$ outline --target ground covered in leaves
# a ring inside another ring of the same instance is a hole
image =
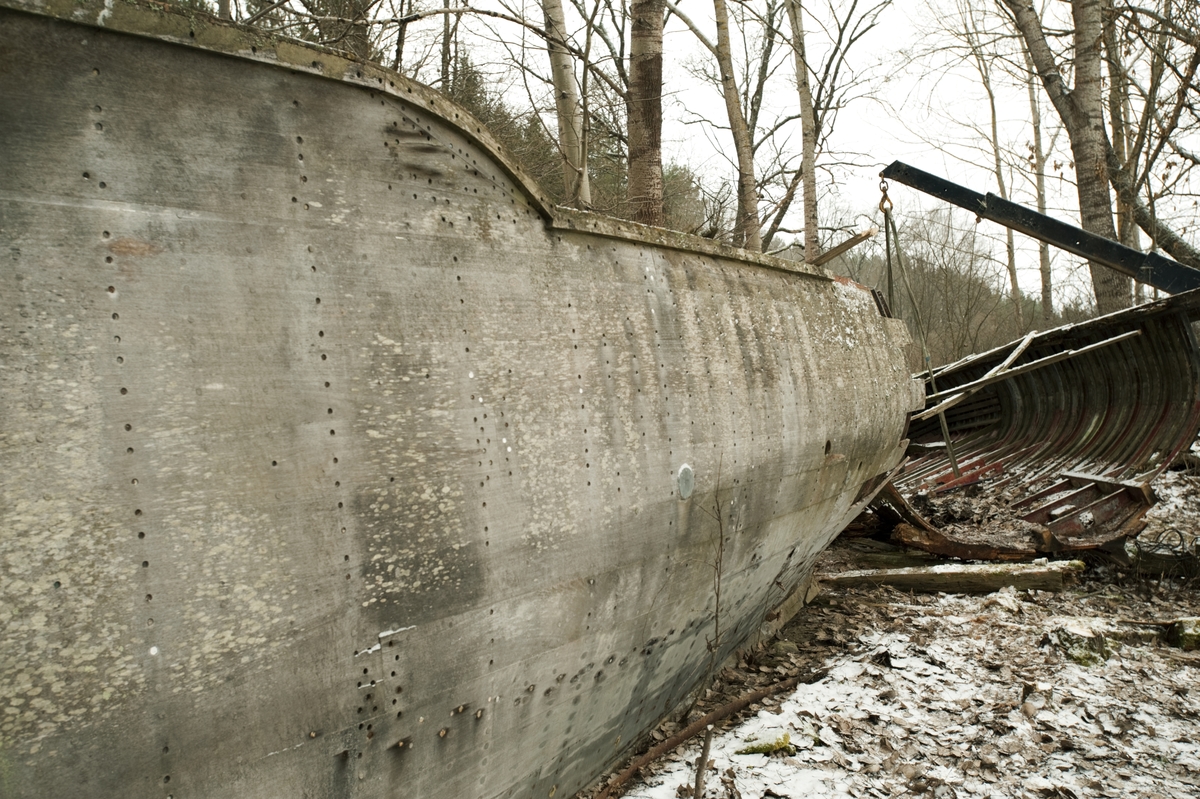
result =
[[[1200,796],[1200,657],[1166,644],[1167,621],[1200,615],[1200,594],[1188,580],[1153,578],[1102,566],[1092,568],[1076,586],[1059,593],[1007,589],[985,596],[905,594],[892,589],[826,590],[785,629],[779,639],[722,671],[689,720],[751,690],[795,674],[806,678],[796,690],[754,706],[719,729],[712,743],[704,796],[737,799],[776,797],[1174,797]],[[691,796],[701,741],[695,738],[644,771],[624,795],[648,799]],[[836,545],[825,558],[825,569],[854,568],[863,550],[849,542]],[[654,733],[662,741],[683,726],[669,723]]]

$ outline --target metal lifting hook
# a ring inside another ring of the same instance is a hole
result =
[[[884,216],[886,257],[889,303],[889,307],[898,307],[894,304],[892,267],[893,255],[911,305],[911,311],[920,341],[925,366],[932,393],[937,394],[936,380],[928,347],[928,338],[917,302],[901,257],[898,232],[892,214],[893,204],[888,195],[888,184],[881,174],[880,187],[882,196],[878,207]],[[955,478],[962,476],[944,412],[940,410],[937,414],[942,432],[948,458]]]

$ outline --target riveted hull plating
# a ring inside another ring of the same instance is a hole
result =
[[[919,386],[903,372],[903,326],[880,317],[868,293],[818,272],[667,233],[551,208],[466,113],[398,76],[324,52],[153,7],[116,3],[4,3],[0,13],[0,237],[3,241],[0,418],[0,707],[0,794],[17,797],[564,796],[594,780],[704,677],[716,612],[712,586],[717,506],[726,537],[719,656],[734,650],[808,573],[816,554],[870,498],[903,455],[906,412],[919,405]],[[682,499],[677,478],[684,463],[694,469],[695,492]]]

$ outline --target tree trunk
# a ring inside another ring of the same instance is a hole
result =
[[[662,126],[662,77],[664,0],[634,0],[631,6],[631,30],[627,127],[628,143],[628,178],[627,195],[634,221],[659,227],[664,224],[661,132]]]
[[[820,253],[815,165],[816,149],[816,122],[808,71],[801,6],[800,0],[788,0],[787,8],[791,30],[796,79],[801,115],[802,141],[802,192],[804,211],[804,237],[805,262],[812,263]]]
[[[1067,128],[1074,157],[1082,227],[1086,230],[1113,239],[1117,238],[1112,215],[1113,202],[1110,194],[1104,131],[1101,62],[1101,48],[1103,28],[1102,0],[1072,0],[1075,55],[1075,87],[1072,93],[1075,119]],[[1129,278],[1099,264],[1089,263],[1098,311],[1103,314],[1129,307],[1131,282]]]
[[[563,162],[566,203],[578,207],[585,207],[591,204],[590,189],[583,140],[583,127],[579,104],[579,94],[575,79],[573,58],[566,47],[566,28],[561,0],[542,0],[556,105],[560,148]]]
[[[218,16],[222,19],[228,20],[231,19],[230,0],[218,0]]]
[[[451,92],[450,79],[451,51],[451,13],[443,13],[443,32],[441,44],[440,85],[441,91],[447,95]],[[444,8],[450,9],[450,0],[444,0]]]
[[[1129,148],[1126,134],[1127,122],[1125,111],[1125,100],[1127,89],[1116,41],[1115,31],[1111,25],[1106,27],[1104,34],[1104,47],[1109,66],[1108,113],[1112,132],[1111,143],[1115,156],[1124,164],[1128,164]],[[1116,206],[1118,240],[1128,245],[1127,239],[1133,227],[1132,215],[1126,203],[1118,196]]]
[[[398,72],[402,69],[404,46],[406,37],[407,23],[401,23],[398,28],[396,46],[392,69]],[[413,0],[403,0],[402,8],[406,17],[412,13]]]
[[[1131,125],[1129,111],[1129,87],[1116,36],[1115,25],[1105,24],[1103,41],[1109,76],[1108,87],[1108,113],[1112,132],[1111,145],[1114,153],[1123,165],[1129,165],[1131,152],[1130,137],[1137,137]],[[1116,200],[1116,226],[1119,242],[1135,249],[1140,249],[1140,239],[1131,206],[1118,194]],[[1112,14],[1112,0],[1106,0],[1105,11],[1111,22]],[[1142,293],[1142,283],[1135,283],[1135,298],[1139,298]]]
[[[1045,179],[1046,156],[1042,141],[1042,129],[1039,103],[1037,98],[1036,75],[1027,50],[1025,56],[1026,65],[1029,72],[1028,90],[1031,110],[1037,211],[1045,216],[1047,209]],[[1044,241],[1039,241],[1039,260],[1041,280],[1041,315],[1043,326],[1047,328],[1053,327],[1052,277],[1049,244]]]
[[[1066,129],[1075,165],[1081,225],[1087,231],[1116,241],[1112,212],[1112,198],[1109,192],[1108,144],[1103,125],[1100,51],[1103,26],[1100,0],[1072,0],[1075,88],[1068,89],[1062,78],[1063,70],[1055,61],[1034,8],[1025,0],[1001,0],[1013,15],[1044,86]],[[1130,307],[1130,279],[1097,263],[1089,262],[1097,311],[1103,314]]]
[[[761,235],[757,204],[758,199],[751,138],[741,105],[733,70],[729,29],[728,13],[725,0],[714,0],[717,35],[716,53],[722,84],[722,90],[735,146],[738,169],[737,196],[737,218],[735,228],[735,235],[738,244],[748,250],[761,251]]]
[[[1161,248],[1178,261],[1194,268],[1200,269],[1200,252],[1167,226],[1161,223],[1147,205],[1140,200],[1135,191],[1132,178],[1122,166],[1115,153],[1105,141],[1109,173],[1112,184],[1117,193],[1132,209],[1134,218],[1140,228]]]
[[[968,31],[978,72],[989,101],[990,119],[991,123],[990,132],[994,163],[993,166],[1000,199],[1008,200],[1007,188],[1003,173],[1002,154],[998,131],[998,116],[994,91],[990,77],[990,69],[986,55],[982,52],[980,43],[975,38],[972,31]],[[1019,330],[1025,331],[1025,323],[1023,317],[1022,299],[1018,280],[1013,229],[1006,227],[1006,264],[1010,282],[1010,298],[1013,305]]]

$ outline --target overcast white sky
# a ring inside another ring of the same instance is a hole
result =
[[[879,170],[897,158],[982,192],[996,190],[991,153],[981,135],[991,123],[985,96],[971,65],[935,51],[942,38],[936,34],[935,14],[953,11],[955,0],[901,0],[884,11],[877,27],[856,44],[849,57],[851,68],[868,78],[859,97],[840,110],[825,154],[818,162],[829,167],[822,204],[822,224],[834,221],[864,227],[878,219]],[[664,160],[686,163],[711,186],[734,178],[732,139],[725,127],[725,106],[715,86],[694,75],[698,66],[714,64],[711,55],[677,17],[668,22],[664,45]],[[524,32],[503,23],[492,24],[493,34],[485,33],[483,20],[464,20],[475,63],[497,72],[497,86],[505,85],[513,106],[528,106],[526,83],[511,74],[505,80],[498,76],[507,55],[495,35],[509,43],[509,52]],[[1031,138],[1028,95],[1022,86],[1012,85],[999,91],[1000,139],[1020,157]],[[1073,223],[1077,219],[1076,200],[1065,136],[1059,133],[1051,158],[1060,168],[1049,181],[1051,213]],[[794,114],[797,103],[790,51],[779,48],[775,59],[780,65],[767,94],[760,124],[778,115]],[[924,208],[945,207],[940,203],[900,185],[891,188],[898,221]],[[1040,289],[1035,243],[1024,242],[1017,267],[1023,291],[1036,295]],[[816,14],[806,25],[810,60],[818,62],[828,45],[819,18],[828,12],[814,2],[804,4]],[[680,7],[715,41],[711,1],[681,0]],[[1009,189],[1013,200],[1034,205],[1031,168],[1011,173]],[[1078,270],[1073,258],[1055,255],[1056,278],[1070,295],[1069,276]],[[540,25],[542,17],[538,0],[509,0],[509,9],[523,10],[527,18]],[[1043,94],[1041,104],[1047,146],[1058,120]],[[797,155],[800,149],[799,126],[796,122],[782,138]],[[544,52],[530,50],[525,57],[534,69],[545,75]],[[1001,241],[1004,229],[984,221],[979,232]],[[441,33],[439,20],[422,23],[431,38]],[[785,226],[799,229],[799,203]],[[822,0],[840,9],[847,4],[844,0]],[[476,0],[479,8],[502,0]],[[542,87],[542,102],[549,96]]]
[[[936,69],[932,57],[905,65],[905,55],[937,44],[925,31],[932,25],[926,3],[900,2],[884,11],[878,26],[857,43],[849,55],[852,67],[869,78],[859,97],[839,111],[824,161],[829,167],[822,204],[822,224],[835,221],[863,227],[879,222],[879,170],[894,160],[901,160],[983,192],[996,190],[991,156],[970,126],[987,127],[991,118],[979,83],[964,68]],[[733,175],[732,141],[726,130],[694,123],[698,116],[721,122],[726,112],[716,88],[693,77],[688,67],[710,57],[680,20],[671,20],[665,39],[665,84],[671,92],[664,129],[664,158],[681,158],[702,174]],[[1001,138],[1019,147],[1030,138],[1028,97],[1024,92],[1011,92],[1000,100]],[[773,116],[793,113],[798,101],[790,61],[779,73],[766,102]],[[901,225],[906,215],[945,205],[901,185],[892,185],[890,193]],[[1028,241],[1017,264],[1022,290],[1035,296],[1041,289],[1034,243]],[[1063,182],[1053,201],[1061,215],[1073,220],[1074,187]],[[816,60],[824,53],[826,39],[818,25],[809,24],[807,35],[810,59]],[[715,39],[709,4],[693,3],[694,20]],[[1019,177],[1011,188],[1014,198],[1033,204],[1032,183]],[[999,241],[1004,233],[1000,226],[984,221],[980,232]],[[1063,278],[1077,270],[1066,256],[1060,259]],[[792,214],[789,227],[800,228],[799,207]],[[793,150],[799,151],[799,126],[795,126]],[[1048,122],[1054,118],[1048,107],[1042,112]],[[1065,296],[1079,289],[1063,285]]]

